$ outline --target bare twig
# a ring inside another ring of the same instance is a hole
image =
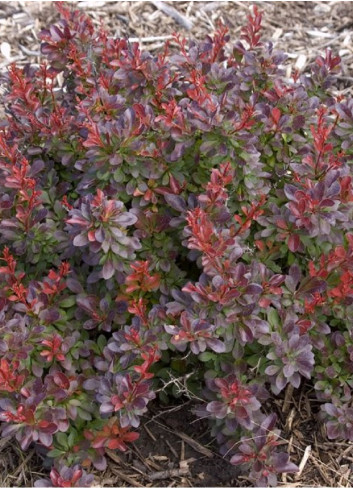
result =
[[[154,441],[158,440],[156,438],[146,425],[143,426],[143,427],[150,438]]]
[[[192,29],[193,25],[191,21],[183,15],[178,12],[175,8],[170,6],[159,0],[152,0],[151,3],[159,10],[160,10],[172,18],[178,23],[184,27],[185,29],[190,30]]]
[[[139,483],[133,478],[125,474],[114,467],[110,467],[113,473],[119,477],[120,479],[129,484],[133,487],[145,487],[145,486]]]
[[[293,386],[290,384],[289,383],[286,389],[284,401],[282,408],[282,412],[285,413],[288,411],[290,406],[293,394],[293,390],[294,390]]]
[[[341,453],[337,459],[337,462],[339,465],[342,459],[346,459],[350,452],[352,452],[353,448],[353,444],[351,444]]]
[[[183,468],[175,469],[171,469],[157,472],[153,473],[149,476],[151,480],[158,480],[167,479],[173,477],[178,477],[183,476],[189,473],[189,469],[186,467],[181,467]]]
[[[165,439],[165,441],[168,446],[170,450],[173,454],[175,457],[176,458],[178,459],[178,454],[174,448],[168,440],[169,439]]]
[[[186,434],[185,433],[176,431],[175,434],[183,440],[196,451],[209,458],[213,458],[213,452],[204,446],[200,444],[195,440]]]

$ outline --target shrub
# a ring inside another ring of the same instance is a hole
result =
[[[80,11],[69,11],[59,3],[62,21],[41,33],[42,51],[48,61],[38,66],[10,67],[7,75],[6,120],[2,122],[0,138],[0,226],[1,264],[0,319],[1,323],[0,402],[1,434],[14,436],[24,450],[33,442],[55,460],[50,482],[42,479],[38,485],[86,485],[92,482],[79,466],[105,469],[105,449],[126,450],[128,443],[136,440],[141,419],[165,379],[183,375],[188,390],[205,400],[196,412],[209,418],[224,455],[247,469],[255,484],[276,484],[276,474],[297,469],[277,447],[279,435],[274,415],[267,416],[264,402],[290,385],[297,389],[307,382],[314,387],[330,437],[353,439],[352,423],[353,203],[351,160],[353,127],[353,103],[329,92],[340,60],[329,52],[317,58],[310,74],[293,73],[291,80],[284,76],[285,55],[260,41],[261,16],[256,7],[230,53],[227,29],[222,26],[203,42],[187,42],[178,35],[156,56],[140,50],[138,44],[110,38],[104,30],[95,31],[89,18]]]

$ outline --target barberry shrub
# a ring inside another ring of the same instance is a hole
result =
[[[203,42],[188,42],[178,35],[156,56],[140,49],[139,44],[112,38],[102,29],[96,31],[87,15],[58,4],[62,20],[40,34],[45,61],[38,66],[10,67],[6,76],[5,117],[0,129],[0,323],[0,407],[1,435],[14,437],[25,451],[32,443],[54,460],[50,480],[38,480],[38,485],[70,486],[91,484],[87,468],[105,469],[105,450],[125,450],[137,437],[141,418],[167,378],[183,375],[189,391],[204,400],[195,413],[209,418],[213,432],[231,463],[245,468],[256,485],[275,485],[277,473],[297,470],[279,444],[280,436],[274,415],[267,412],[268,401],[289,386],[297,389],[309,384],[322,404],[321,419],[326,422],[328,438],[352,439],[353,305],[353,199],[351,163],[353,131],[353,101],[332,95],[330,89],[340,60],[329,52],[317,58],[310,73],[284,77],[285,55],[260,40],[261,15],[255,7],[239,40],[230,48],[228,30],[222,26]]]

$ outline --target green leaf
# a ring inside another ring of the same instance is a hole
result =
[[[202,396],[202,390],[199,383],[194,382],[188,382],[187,385],[188,391],[195,395],[199,397]]]
[[[69,447],[67,434],[60,432],[55,435],[55,438],[58,444],[62,447],[67,450]]]
[[[65,308],[69,308],[75,305],[76,303],[76,297],[74,296],[70,296],[66,298],[62,300],[61,299],[59,306]]]
[[[180,392],[180,388],[175,384],[173,384],[172,387],[172,393],[173,397],[178,398],[182,396],[182,392]]]
[[[100,419],[96,419],[89,423],[89,428],[93,430],[97,430],[100,431],[104,426],[106,422],[104,420]]]
[[[79,407],[77,407],[77,411],[78,417],[79,417],[83,420],[90,421],[92,418],[91,414],[84,410]]]
[[[169,381],[170,377],[169,372],[169,368],[165,367],[157,371],[156,376],[162,379],[168,379]]]
[[[66,451],[64,451],[57,449],[52,449],[54,450],[50,450],[47,455],[48,457],[53,458],[61,457],[61,456],[65,455]]]
[[[169,402],[169,397],[164,391],[160,391],[159,393],[159,397],[160,401],[164,404],[168,404]]]
[[[270,325],[274,328],[278,327],[280,323],[280,318],[276,309],[272,308],[269,308],[267,312],[268,322],[269,320]]]
[[[101,351],[103,350],[107,343],[107,341],[104,335],[100,335],[97,340],[97,342],[98,346]]]
[[[252,355],[246,358],[247,363],[252,367],[255,367],[259,365],[259,361],[261,358],[258,353],[253,355]]]
[[[186,361],[180,358],[174,358],[173,360],[172,358],[170,365],[172,369],[181,374],[187,373],[186,372]]]
[[[315,383],[314,388],[317,390],[325,390],[327,386],[327,382],[325,381],[319,381]]]
[[[68,437],[68,445],[69,447],[73,447],[74,446],[77,439],[77,431],[73,428],[71,428],[70,433]]]
[[[282,273],[282,268],[276,264],[271,260],[267,260],[265,263],[267,267],[271,269],[274,273]]]
[[[119,168],[113,173],[113,177],[116,182],[119,183],[124,181],[125,177],[125,175],[123,171]]]
[[[162,185],[163,185],[167,186],[169,183],[169,177],[168,173],[165,173],[162,178]]]
[[[202,362],[207,362],[211,360],[214,360],[216,355],[214,353],[205,351],[207,352],[205,352],[201,353],[198,357]]]

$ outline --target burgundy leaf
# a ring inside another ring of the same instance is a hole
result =
[[[181,196],[172,194],[166,194],[165,193],[164,198],[169,205],[175,210],[179,211],[180,212],[185,212],[187,209],[185,201]]]
[[[296,234],[291,234],[288,240],[288,247],[290,251],[294,253],[297,252],[300,246],[300,236]]]

